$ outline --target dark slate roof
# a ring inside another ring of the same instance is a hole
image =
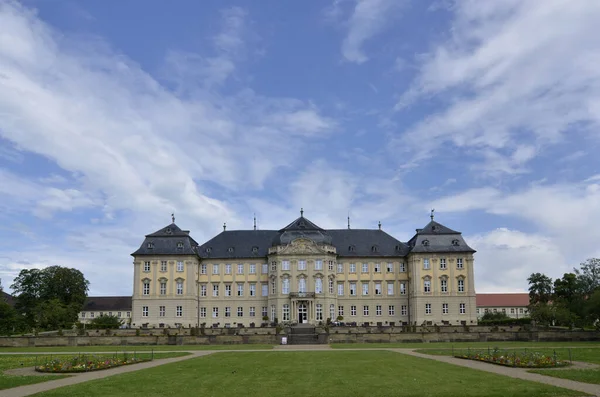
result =
[[[323,244],[332,245],[332,239],[328,232],[318,226],[301,215],[301,216],[279,231],[277,236],[272,240],[272,246],[284,245],[289,243],[298,238],[307,238],[318,244]]]
[[[132,296],[108,296],[106,297],[87,297],[83,307],[82,311],[131,311],[132,307]]]
[[[184,255],[191,255],[195,254],[194,249],[199,244],[189,235],[189,231],[182,230],[175,224],[173,223],[151,234],[147,235],[139,249],[130,255],[136,256],[139,255],[171,255],[175,254]],[[183,243],[183,247],[179,247],[179,243]]]
[[[327,230],[332,237],[334,246],[336,247],[338,256],[343,257],[356,257],[371,256],[375,257],[388,256],[406,256],[409,252],[409,247],[405,244],[383,231],[378,229],[339,229],[335,230]]]
[[[230,231],[224,231],[203,244],[198,249],[198,253],[201,258],[253,258],[266,257],[272,241],[277,236],[279,232],[274,230],[234,230]]]
[[[409,240],[408,244],[410,248],[410,252],[418,253],[437,252],[469,252],[474,253],[476,251],[467,245],[460,232],[455,231],[433,220],[422,229],[418,229],[415,235]]]
[[[2,300],[9,304],[9,305],[14,307],[16,302],[13,296],[3,291],[2,292],[0,298]]]

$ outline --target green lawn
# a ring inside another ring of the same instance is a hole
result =
[[[49,358],[49,355],[16,355],[0,355],[0,390],[25,385],[43,382],[50,380],[59,379],[66,376],[64,375],[32,376],[16,376],[4,374],[5,370],[23,367],[30,367],[42,362]],[[164,358],[182,356],[190,353],[181,352],[176,353],[157,353],[153,356],[156,358]],[[140,353],[139,356],[143,358],[149,358],[152,353]],[[98,355],[102,356],[106,355]]]
[[[600,348],[600,342],[436,342],[432,343],[338,343],[329,345],[335,349],[369,349],[392,348],[430,349],[461,348],[465,348],[470,347],[475,348],[484,348],[497,346],[501,348],[516,347],[596,347]]]
[[[274,345],[252,344],[240,344],[238,345],[144,345],[136,346],[132,345],[118,346],[89,346],[67,347],[8,347],[0,348],[0,353],[15,352],[90,352],[137,351],[181,351],[212,350],[263,350],[272,349]]]
[[[531,372],[549,376],[577,381],[587,383],[600,384],[600,369],[562,369],[560,370],[532,370],[528,371]]]
[[[120,397],[151,396],[268,396],[272,395],[293,396],[444,396],[461,395],[461,397],[478,396],[577,396],[581,393],[532,382],[524,381],[438,362],[385,351],[308,352],[242,352],[234,354],[216,354],[116,376],[58,389],[36,395],[41,396],[99,397],[104,396]]]
[[[531,352],[537,352],[545,355],[552,356],[556,353],[557,360],[578,361],[600,364],[600,346],[596,347],[574,347],[570,349],[565,347],[549,348],[537,345],[525,347],[515,347],[498,345],[499,348],[513,351],[522,352],[526,351]],[[445,355],[450,356],[453,352],[456,354],[465,353],[469,350],[464,347],[456,347],[455,345],[454,350],[447,348],[443,349],[418,349],[417,352],[434,355]],[[479,347],[469,346],[471,352],[479,351],[488,352],[487,347]],[[489,347],[491,352],[496,345],[493,345]]]

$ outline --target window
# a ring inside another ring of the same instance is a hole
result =
[[[130,318],[131,312],[127,312],[127,318]]]
[[[406,272],[406,264],[404,263],[400,263],[400,272]]]
[[[149,295],[150,293],[150,283],[148,282],[144,282],[143,285],[143,295]]]
[[[401,282],[400,285],[400,295],[406,295],[407,291],[406,284],[406,282]]]
[[[148,242],[150,243],[147,243],[147,247],[148,249],[152,249],[154,248],[154,244],[152,242]]]
[[[218,275],[219,273],[219,264],[213,264],[213,269],[212,274],[214,275]]]
[[[524,313],[524,309],[523,308],[519,308],[519,313],[522,314]]]
[[[203,274],[207,274],[207,265],[205,264],[201,264],[201,265],[200,269],[201,267],[200,273]]]
[[[440,289],[442,293],[446,293],[448,292],[447,283],[448,285],[447,280],[446,278],[442,278],[440,281]]]
[[[334,292],[334,283],[332,279],[329,279],[328,282],[328,290],[329,294],[333,294]]]
[[[407,305],[402,305],[401,308],[401,315],[403,316],[407,316]]]
[[[276,307],[277,306],[273,305],[271,307],[271,321],[275,321],[276,315]]]
[[[167,261],[161,261],[161,272],[166,272],[167,270]]]
[[[237,296],[241,297],[244,296],[244,284],[242,283],[238,283],[237,286]]]
[[[304,260],[298,260],[298,270],[306,270],[306,261]]]
[[[388,308],[388,315],[391,316],[395,316],[395,306],[393,305],[389,305]]]
[[[238,264],[237,267],[237,274],[244,274],[244,264]]]
[[[328,269],[329,271],[333,271],[334,269],[334,261],[330,260],[329,262],[328,260]]]
[[[362,282],[362,295],[368,295],[369,291],[369,286],[368,282],[364,282],[363,284]]]
[[[323,270],[323,261],[319,259],[320,260],[315,260],[315,264],[314,269],[317,270]]]
[[[381,316],[382,314],[382,306],[380,305],[376,305],[376,316]]]
[[[337,263],[337,273],[343,273],[343,263]]]
[[[354,263],[350,263],[349,268],[349,272],[352,273],[356,273],[356,265]]]
[[[447,269],[446,263],[446,259],[444,258],[440,258],[440,269],[443,270]]]
[[[276,290],[276,282],[277,281],[273,280],[271,282],[271,294],[274,295],[277,293]]]
[[[232,269],[231,268],[231,264],[226,264],[225,267],[225,274],[231,274]]]
[[[183,248],[184,246],[183,242],[178,242],[177,244],[177,248]]]
[[[430,267],[429,259],[423,259],[423,269],[428,270]]]
[[[431,304],[427,303],[425,305],[425,313],[426,315],[430,315],[431,313]]]
[[[283,321],[290,321],[290,305],[288,304],[284,304],[282,308],[282,315]]]
[[[250,264],[249,267],[249,274],[256,274],[256,265],[254,264]]]
[[[369,307],[370,306],[366,305],[364,306],[363,307],[363,316],[368,316],[369,314]]]
[[[266,307],[262,307],[261,310],[261,316],[263,317],[267,316],[267,307],[265,306]]]
[[[515,314],[515,309],[513,308],[510,309],[511,314]]]
[[[243,317],[243,307],[237,307],[237,317]]]
[[[379,263],[375,263],[374,266],[374,272],[379,273],[381,272],[381,268]]]
[[[338,316],[342,316],[343,318],[344,314],[344,307],[340,305],[339,307],[338,305]]]
[[[182,261],[177,261],[177,271],[179,272],[183,272],[184,270],[184,262]]]
[[[424,282],[424,292],[426,293],[430,293],[431,291],[431,281],[429,279],[425,279]]]
[[[176,294],[179,295],[183,295],[183,282],[179,281],[176,284]]]
[[[219,311],[218,307],[213,307],[212,310],[212,317],[214,318],[218,318],[219,316]]]
[[[306,292],[306,279],[302,278],[301,277],[298,281],[298,292],[302,293]]]
[[[286,278],[282,280],[282,294],[289,294],[290,284],[290,280]]]
[[[182,317],[182,306],[176,306],[176,317]]]
[[[459,313],[461,314],[465,314],[466,312],[466,307],[465,303],[460,303],[459,306]]]
[[[262,268],[261,270],[262,274],[267,274],[268,272],[268,264],[262,264]]]
[[[506,309],[504,308],[502,308],[502,313],[506,314],[504,313],[506,313]]]
[[[219,295],[219,285],[217,284],[213,284],[213,297],[218,297]]]
[[[459,280],[458,278],[458,292],[464,292],[464,279],[460,278]]]
[[[82,318],[85,318],[86,314],[85,312],[82,312],[81,315]]]
[[[356,296],[356,283],[350,283],[350,295],[352,296]]]
[[[146,261],[145,263],[144,261],[144,272],[150,272],[150,261]]]
[[[256,284],[253,283],[249,285],[250,296],[252,297],[256,296]]]
[[[271,264],[271,271],[275,272],[276,270],[277,272],[277,263],[276,261],[272,261]]]
[[[449,310],[448,312],[448,305],[447,303],[443,303],[442,306],[442,314],[448,314]]]
[[[202,318],[206,318],[206,307],[201,307],[200,310],[200,317]]]
[[[318,321],[322,321],[323,319],[323,311],[322,304],[316,304],[316,320]]]
[[[387,295],[394,295],[394,283],[392,282],[388,282],[387,285]]]
[[[231,307],[225,307],[225,317],[231,317]]]
[[[394,268],[393,263],[387,263],[386,269],[387,273],[391,273],[394,272]]]
[[[268,285],[264,283],[262,284],[261,285],[261,295],[264,296],[268,296]]]
[[[356,316],[356,306],[354,305],[351,306],[350,315],[352,316]]]
[[[290,262],[288,260],[284,260],[283,262],[282,260],[282,270],[287,271],[291,270],[290,269]]]
[[[463,259],[461,258],[457,258],[457,269],[463,269]]]
[[[230,297],[231,295],[231,284],[225,284],[225,295],[226,297]]]
[[[334,304],[330,304],[329,317],[330,320],[334,320],[335,318],[335,306]]]
[[[251,317],[255,317],[255,307],[250,307],[249,310],[249,316]]]
[[[342,283],[338,283],[337,286],[337,291],[338,296],[344,296],[344,284]]]
[[[148,306],[143,306],[142,309],[142,317],[148,317],[149,313]],[[92,312],[92,316],[93,318],[93,314]]]
[[[369,269],[369,267],[368,263],[363,263],[362,266],[362,273],[368,273]]]
[[[315,281],[315,293],[318,294],[322,294],[322,279],[320,278],[316,278]]]
[[[202,284],[200,288],[200,294],[202,297],[206,297],[207,295],[207,288],[206,284]]]

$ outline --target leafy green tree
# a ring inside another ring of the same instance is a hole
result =
[[[511,318],[505,313],[503,312],[498,312],[494,313],[492,312],[488,312],[483,315],[481,319],[484,320],[503,320]]]
[[[16,295],[16,308],[19,313],[24,313],[26,323],[29,328],[46,329],[68,328],[76,321],[86,299],[89,283],[79,270],[56,266],[52,266],[42,269],[24,269],[19,274],[11,287]]]
[[[575,274],[576,274],[581,286],[583,294],[590,296],[597,290],[600,289],[600,258],[590,258],[580,264],[580,269],[574,269]]]
[[[549,302],[552,296],[552,279],[541,273],[533,273],[527,280],[529,283],[529,290],[530,306],[541,304],[545,304]]]
[[[115,329],[119,328],[122,324],[122,320],[117,317],[113,315],[104,315],[102,316],[96,317],[89,322],[88,328],[97,329]]]
[[[554,280],[554,293],[553,304],[562,307],[578,317],[580,317],[583,313],[583,291],[581,282],[575,273],[565,273],[562,278]]]

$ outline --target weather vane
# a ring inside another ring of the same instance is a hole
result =
[[[431,209],[431,212],[430,217],[433,222],[434,219],[434,213],[435,209]]]

